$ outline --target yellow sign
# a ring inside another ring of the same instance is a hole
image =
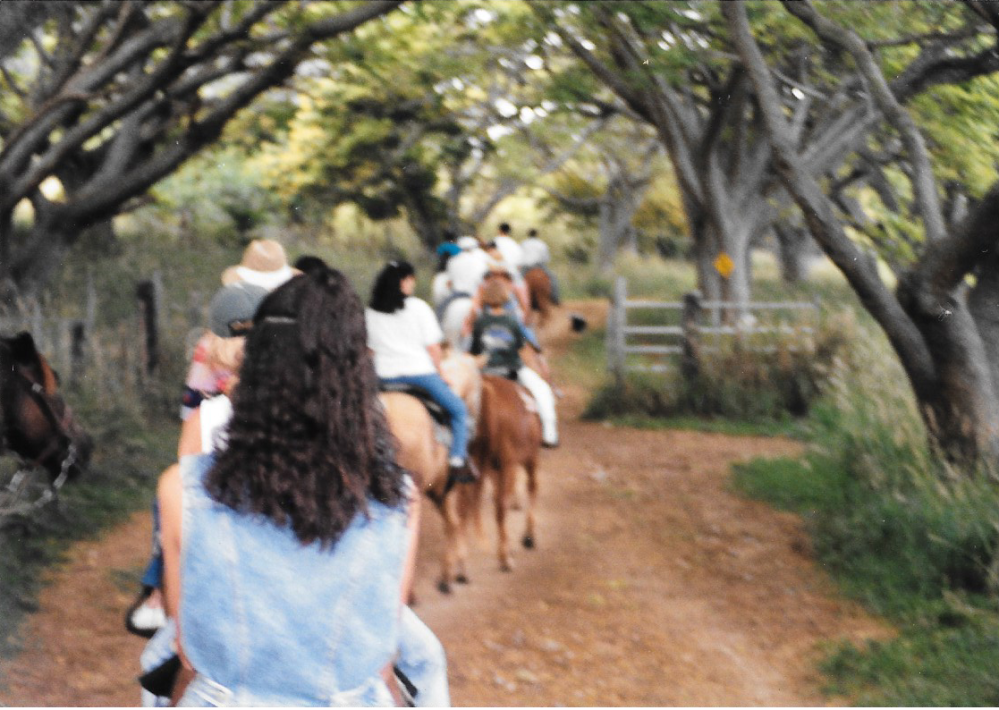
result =
[[[714,267],[723,278],[727,279],[735,268],[735,265],[731,257],[726,252],[721,252],[713,263]]]

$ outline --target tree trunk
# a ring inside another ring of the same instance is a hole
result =
[[[808,233],[801,227],[781,222],[775,222],[773,226],[774,232],[777,239],[779,263],[782,280],[787,284],[799,284],[807,278]]]
[[[9,211],[0,215],[0,311],[14,308],[17,296],[17,290],[12,268],[11,249],[11,242],[13,238],[13,222],[12,215]]]
[[[698,287],[702,293],[703,300],[712,301],[722,300],[723,296],[722,292],[723,288],[722,279],[714,265],[717,254],[716,240],[711,233],[713,229],[703,219],[692,222],[691,231],[694,255],[696,266]]]
[[[983,258],[976,271],[977,283],[969,294],[968,307],[986,352],[994,388],[999,389],[999,252],[994,250]]]
[[[34,296],[57,273],[79,228],[71,222],[59,223],[59,220],[37,219],[26,240],[25,246],[17,251],[13,258],[13,278],[20,296]]]
[[[598,272],[605,275],[612,269],[616,252],[616,245],[617,235],[614,230],[615,218],[613,214],[615,209],[614,202],[605,195],[600,201],[599,207],[598,230],[598,249],[597,260]]]
[[[985,460],[999,461],[999,401],[993,379],[994,366],[990,364],[970,312],[963,304],[950,303],[945,319],[919,317],[917,324],[924,337],[936,367],[936,377],[931,381],[913,380],[915,392],[923,408],[923,415],[930,435],[942,454],[949,459],[963,463]]]
[[[406,192],[405,201],[405,208],[408,223],[417,235],[419,240],[428,251],[433,252],[443,240],[442,223],[437,219],[432,206],[418,196]]]

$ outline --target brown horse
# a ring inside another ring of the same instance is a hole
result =
[[[541,443],[541,425],[532,399],[525,389],[513,381],[502,377],[485,375],[482,384],[482,403],[477,435],[471,447],[471,453],[481,472],[481,479],[463,492],[463,498],[467,498],[462,507],[463,525],[467,524],[469,515],[478,515],[479,507],[475,502],[480,499],[484,480],[492,479],[494,510],[498,533],[497,553],[501,570],[510,572],[512,564],[506,527],[506,514],[515,489],[518,476],[523,472],[526,477],[528,497],[525,532],[521,543],[528,549],[535,547],[535,508],[537,493],[538,462]]]
[[[529,318],[530,324],[542,327],[548,322],[555,309],[555,305],[552,299],[552,284],[549,275],[540,266],[535,266],[527,271],[524,275],[524,279],[527,285],[530,298],[531,313]]]
[[[464,564],[466,543],[460,531],[461,505],[455,492],[447,490],[448,468],[448,447],[436,439],[434,423],[425,406],[414,396],[400,392],[383,392],[380,396],[386,410],[386,417],[397,442],[397,462],[412,473],[418,486],[433,500],[444,521],[445,548],[438,588],[445,593],[450,592],[452,581],[465,581]],[[480,406],[481,376],[472,357],[463,353],[453,353],[445,357],[441,366],[443,376],[455,393],[463,399],[473,420],[477,418]],[[456,575],[456,564],[462,564]]]
[[[17,454],[26,462],[45,469],[49,474],[51,483],[60,485],[66,480],[77,477],[86,469],[93,447],[91,438],[75,420],[72,411],[59,394],[57,375],[37,349],[31,335],[25,331],[11,338],[0,338],[0,432],[2,439],[0,454],[7,449]]]

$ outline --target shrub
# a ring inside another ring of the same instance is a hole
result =
[[[684,378],[676,369],[664,375],[628,375],[622,388],[614,383],[599,389],[589,404],[584,416],[594,418],[632,414],[664,417],[691,416],[781,420],[789,416],[804,416],[822,391],[838,361],[849,358],[848,346],[856,324],[848,314],[842,314],[828,319],[810,335],[801,330],[793,329],[764,339],[756,336],[738,340],[719,341],[715,349],[704,347],[697,376]]]

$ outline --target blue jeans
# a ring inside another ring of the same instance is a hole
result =
[[[449,414],[452,432],[452,440],[448,456],[454,457],[467,458],[467,447],[470,434],[468,430],[469,420],[467,409],[463,400],[454,393],[438,373],[430,373],[425,375],[405,376],[380,379],[385,383],[401,383],[414,385],[425,389],[433,400],[442,406]]]
[[[163,566],[163,561],[160,540],[160,529],[158,499],[154,499],[152,506],[152,515],[153,525],[151,558],[146,570],[140,583],[145,587],[159,588],[162,586]]]

